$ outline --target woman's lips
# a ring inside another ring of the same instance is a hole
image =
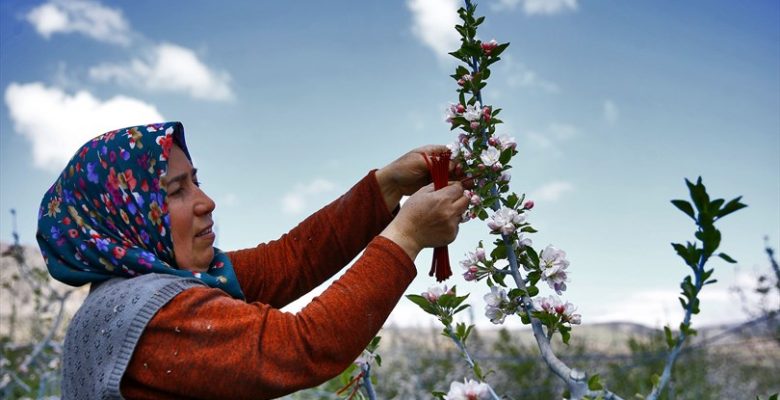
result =
[[[195,237],[198,238],[208,239],[212,240],[215,238],[215,234],[212,229],[213,225],[210,225],[210,226],[198,233]]]

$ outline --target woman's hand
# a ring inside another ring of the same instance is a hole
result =
[[[376,178],[382,191],[385,202],[389,210],[393,210],[398,204],[402,196],[409,196],[416,192],[421,188],[431,182],[430,174],[423,154],[428,154],[439,153],[449,151],[447,147],[443,145],[427,145],[410,151],[376,172]],[[455,168],[455,163],[451,163],[450,169],[452,173],[453,178],[458,178]]]
[[[406,251],[413,261],[423,248],[445,246],[453,241],[457,234],[462,215],[468,206],[468,200],[463,194],[463,186],[458,182],[451,182],[448,186],[434,192],[433,184],[427,185],[412,195],[405,203],[396,217],[381,234],[383,236],[393,241]]]

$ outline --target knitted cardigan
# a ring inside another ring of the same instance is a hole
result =
[[[321,383],[337,375],[355,359],[379,329],[416,274],[413,262],[399,246],[378,234],[392,219],[372,171],[344,195],[308,218],[280,239],[248,249],[228,253],[247,301],[233,299],[221,290],[203,286],[192,280],[177,278],[170,297],[154,302],[139,312],[151,316],[135,338],[131,329],[123,333],[120,354],[131,355],[129,361],[122,357],[94,370],[109,371],[110,378],[100,391],[91,392],[89,398],[116,398],[116,377],[121,377],[121,395],[126,398],[182,399],[261,399],[274,398]],[[343,268],[364,248],[364,253],[344,274],[296,315],[278,310],[322,283]],[[98,342],[101,336],[94,333],[119,320],[116,315],[103,325],[99,316],[110,314],[108,304],[125,304],[128,298],[90,301],[96,293],[106,294],[100,287],[84,303],[108,305],[101,312],[92,313],[89,328]],[[66,364],[73,349],[67,346],[83,335],[73,324],[66,337]],[[124,285],[145,287],[145,283],[133,278],[124,283],[111,281],[106,289]],[[145,279],[154,282],[144,294],[159,292],[158,285],[166,285],[151,276]],[[139,313],[130,314],[125,321],[137,321]],[[79,314],[88,320],[91,315],[80,309]]]

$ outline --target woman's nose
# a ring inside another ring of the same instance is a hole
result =
[[[199,195],[195,207],[195,213],[198,215],[205,215],[213,212],[216,206],[215,202],[202,190],[200,188],[198,189]]]

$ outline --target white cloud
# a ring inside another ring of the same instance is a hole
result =
[[[548,152],[554,156],[559,157],[563,154],[560,148],[560,144],[578,135],[580,131],[577,127],[569,124],[553,122],[543,132],[535,131],[528,131],[524,133],[525,138],[531,145]]]
[[[318,178],[307,184],[299,184],[291,191],[285,194],[282,198],[282,211],[287,214],[299,214],[306,210],[309,200],[314,196],[327,193],[335,189],[335,184],[325,179]]]
[[[559,200],[566,194],[574,190],[574,187],[571,183],[563,181],[553,181],[531,192],[531,194],[527,197],[536,201],[554,202]]]
[[[587,322],[611,322],[618,321],[639,323],[647,326],[658,327],[668,324],[675,328],[683,318],[684,312],[679,302],[680,293],[679,289],[650,289],[634,292],[617,302],[613,302],[605,309],[594,312]],[[699,326],[726,323],[732,323],[744,313],[740,310],[740,304],[734,298],[727,288],[713,285],[705,288],[699,295],[702,304],[701,313],[695,316],[694,323]]]
[[[557,84],[541,77],[537,73],[526,66],[523,63],[515,62],[509,54],[502,54],[502,64],[504,76],[507,76],[507,85],[512,88],[536,88],[551,93],[555,93],[559,92],[559,88]]]
[[[129,25],[125,20],[120,10],[109,8],[95,2],[84,0],[54,0],[43,4],[31,10],[25,17],[40,35],[47,39],[58,33],[80,33],[99,41],[116,44],[127,45],[131,42]]]
[[[407,5],[412,14],[412,32],[426,45],[431,48],[438,57],[445,59],[449,57],[448,53],[460,48],[460,37],[453,27],[460,22],[457,12],[459,5],[458,0],[408,0]]]
[[[200,61],[193,50],[167,42],[154,47],[143,60],[137,58],[120,64],[102,64],[90,69],[89,73],[90,77],[99,81],[114,81],[120,84],[150,90],[185,92],[195,98],[219,101],[229,100],[233,98],[233,94],[229,84],[231,79],[228,73],[224,71],[214,71]]]
[[[492,8],[497,11],[506,10],[514,10],[520,5],[522,5],[523,12],[527,15],[554,15],[569,11],[573,11],[577,9],[578,5],[578,0],[499,0],[498,4],[494,4]]]
[[[55,172],[60,171],[81,145],[91,138],[110,130],[128,126],[165,121],[155,106],[133,98],[119,96],[103,101],[83,90],[71,95],[56,87],[48,87],[39,82],[23,84],[12,82],[5,90],[5,102],[9,110],[9,115],[16,132],[28,138],[32,143],[33,163],[36,167]]]
[[[617,106],[614,102],[610,100],[605,100],[603,107],[603,115],[605,120],[608,124],[612,125],[616,124],[619,118],[619,110]]]

